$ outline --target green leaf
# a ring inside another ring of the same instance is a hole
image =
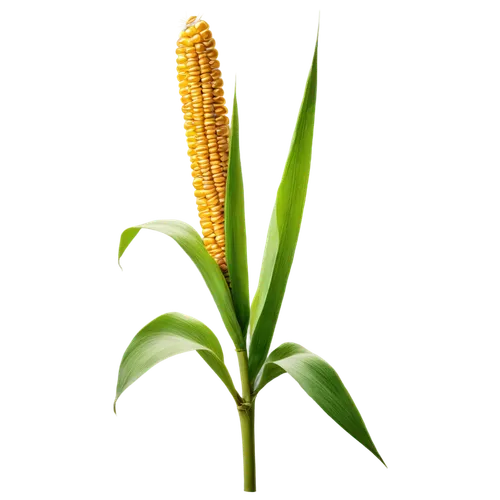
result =
[[[181,221],[173,220],[160,220],[143,224],[126,229],[121,236],[119,248],[119,260],[129,245],[141,229],[149,229],[163,233],[173,238],[189,256],[200,271],[210,291],[219,310],[224,323],[234,343],[237,348],[245,348],[245,343],[234,308],[231,295],[225,279],[219,267],[212,257],[208,254],[201,238],[191,226]]]
[[[116,244],[116,264],[120,271],[125,268],[122,263],[122,260],[130,249],[130,248],[134,243],[138,236],[142,233],[143,229],[136,226],[132,226],[128,227],[124,227],[120,234],[118,236],[118,240]]]
[[[282,180],[279,189],[269,228],[258,288],[251,307],[250,330],[251,337],[249,366],[250,378],[254,380],[269,351],[285,291],[288,278],[292,264],[300,229],[308,182],[312,149],[317,83],[317,52],[318,42],[316,41],[315,51],[305,91]]]
[[[236,313],[244,336],[246,336],[250,313],[246,234],[243,179],[241,168],[239,142],[239,123],[237,101],[235,88],[232,118],[231,124],[228,174],[226,186],[225,211],[225,230],[226,256],[231,284],[231,292]]]
[[[336,372],[326,361],[296,343],[284,343],[272,352],[267,359],[260,373],[256,386],[255,395],[268,383],[275,378],[284,373],[290,374],[316,403],[334,420],[346,431],[368,449],[385,465],[371,438],[360,414],[347,390]]]
[[[144,327],[134,338],[125,352],[120,365],[114,409],[116,413],[116,402],[120,395],[134,382],[151,368],[159,362],[177,354],[196,350],[215,372],[226,386],[237,403],[240,399],[224,362],[222,349],[216,336],[207,326],[195,319],[178,313],[168,313],[157,318]]]

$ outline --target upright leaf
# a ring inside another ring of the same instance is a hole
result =
[[[272,352],[267,359],[259,375],[255,393],[259,392],[265,385],[275,378],[284,373],[290,374],[316,403],[334,420],[345,430],[375,455],[378,459],[384,463],[371,438],[360,414],[346,388],[333,368],[323,359],[297,344],[291,343],[284,343]]]
[[[241,168],[239,142],[239,123],[236,93],[235,88],[231,126],[228,174],[226,186],[225,227],[226,258],[231,282],[231,292],[236,313],[244,336],[246,335],[250,313],[246,234],[243,180]]]
[[[250,331],[251,337],[249,367],[251,380],[254,380],[268,353],[277,321],[293,259],[300,229],[308,182],[312,149],[317,83],[317,50],[318,42],[316,41],[315,51],[291,145],[282,180],[279,189],[269,228],[258,288],[251,307]]]
[[[210,329],[196,319],[177,313],[169,313],[158,317],[143,328],[134,338],[125,352],[120,365],[115,402],[115,412],[117,399],[128,387],[151,368],[159,362],[177,354],[196,350],[200,355],[215,372],[226,386],[233,397],[238,403],[239,397],[223,359],[223,353],[217,338]]]
[[[151,222],[126,229],[121,236],[119,248],[119,259],[141,229],[148,229],[157,231],[172,237],[190,257],[201,273],[219,310],[224,323],[234,343],[237,348],[245,348],[245,343],[234,308],[231,295],[225,279],[218,265],[208,253],[198,233],[189,225],[183,222],[175,220],[162,220]]]

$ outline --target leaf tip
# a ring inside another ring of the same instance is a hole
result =
[[[120,402],[118,398],[113,398],[113,400],[111,403],[111,416],[113,417],[117,417],[120,413]]]
[[[120,257],[116,257],[115,260],[116,267],[118,268],[118,272],[126,271],[125,270],[125,266],[122,262],[122,258],[121,260]]]

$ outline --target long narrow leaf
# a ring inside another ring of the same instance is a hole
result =
[[[157,231],[172,237],[190,257],[201,273],[210,291],[219,310],[224,323],[234,343],[237,348],[244,348],[245,344],[234,308],[231,295],[225,279],[219,267],[206,250],[201,238],[191,226],[181,221],[173,220],[161,220],[143,224],[126,229],[121,236],[119,248],[119,259],[141,229],[148,229]]]
[[[246,233],[243,180],[241,168],[239,141],[239,123],[237,101],[235,88],[231,126],[230,147],[227,182],[226,186],[225,225],[226,256],[231,284],[231,291],[237,316],[244,336],[246,336],[250,312]]]
[[[196,350],[200,355],[215,372],[226,386],[234,399],[238,402],[239,397],[228,371],[224,363],[222,350],[217,338],[207,326],[195,319],[178,313],[169,313],[158,317],[143,328],[134,338],[125,352],[120,365],[115,402],[115,412],[117,399],[128,387],[157,363],[177,354]]]
[[[371,438],[360,414],[346,388],[333,368],[323,359],[297,344],[291,343],[284,343],[272,352],[266,360],[257,383],[255,394],[261,390],[268,383],[275,378],[284,373],[290,374],[316,403],[334,420],[345,430],[375,455],[378,459],[384,463]]]
[[[317,80],[317,52],[318,42],[316,41],[315,51],[289,154],[270,223],[258,288],[251,307],[250,331],[251,337],[249,367],[251,380],[254,380],[269,351],[274,331],[283,299],[298,239],[307,190],[311,159],[315,112]]]

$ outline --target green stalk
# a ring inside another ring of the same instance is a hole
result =
[[[248,410],[238,410],[238,417],[240,424],[240,442],[241,464],[241,473],[244,493],[257,493],[257,488],[256,482],[257,476],[257,457],[255,447],[256,443],[255,436],[255,403],[253,403]]]
[[[244,477],[244,491],[249,492],[256,492],[256,475],[255,452],[255,434],[254,430],[255,404],[252,400],[252,394],[248,372],[248,356],[246,350],[237,350],[242,387],[243,402],[238,407],[238,411],[240,419],[242,438],[243,455]]]

